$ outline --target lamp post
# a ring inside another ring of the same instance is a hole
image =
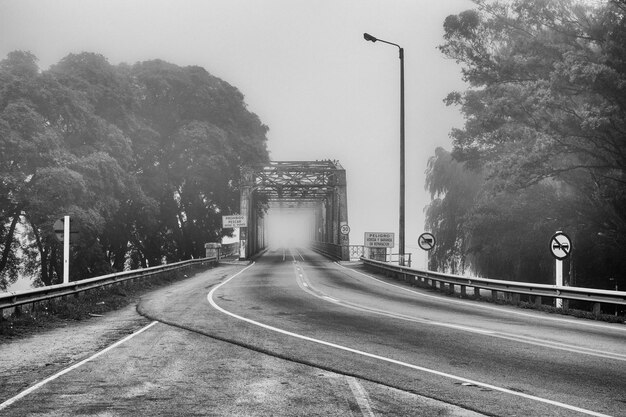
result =
[[[399,49],[400,67],[400,197],[399,220],[399,261],[400,265],[404,265],[405,247],[405,125],[404,121],[405,117],[404,102],[404,49],[397,44],[379,39],[365,32],[363,36],[366,41],[377,42],[377,41],[395,46]]]

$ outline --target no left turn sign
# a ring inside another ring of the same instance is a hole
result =
[[[558,232],[554,234],[550,240],[550,249],[551,253],[556,259],[561,260],[566,258],[570,255],[571,251],[571,241],[568,235],[562,232]]]
[[[418,244],[420,248],[426,251],[432,250],[435,245],[435,236],[428,232],[424,232],[426,233],[421,234],[418,239]]]

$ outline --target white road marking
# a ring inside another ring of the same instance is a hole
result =
[[[336,299],[328,296],[318,289],[314,289],[311,285],[306,283],[303,278],[302,283],[306,288],[302,289],[313,296],[359,311],[362,311],[385,316],[401,320],[413,322],[428,325],[451,328],[457,330],[523,343],[559,350],[580,354],[622,361],[626,361],[626,355],[618,353],[602,351],[600,350],[570,345],[562,343],[543,340],[525,336],[510,334],[463,325],[442,322],[400,314],[363,306],[345,301]]]
[[[346,376],[346,379],[353,394],[361,411],[362,415],[365,417],[374,417],[375,415],[371,409],[368,396],[364,389],[361,385],[356,378],[350,376]]]
[[[213,288],[207,295],[207,300],[214,308],[223,313],[237,319],[257,326],[272,331],[299,339],[344,351],[366,357],[378,360],[422,372],[431,374],[450,379],[463,383],[468,383],[495,391],[523,398],[592,416],[601,417],[611,417],[607,415],[567,404],[507,389],[458,376],[385,357],[329,342],[302,335],[285,330],[252,320],[228,311],[217,305],[213,298],[215,291],[256,264],[253,263]]]
[[[147,330],[159,322],[158,321],[154,321],[135,332],[113,344],[91,356],[53,375],[23,391],[17,395],[0,404],[0,410],[2,410],[9,406],[18,400],[33,392],[48,383],[93,360],[107,352],[124,343],[134,337]]]
[[[304,262],[305,260],[304,258],[297,248],[294,248],[294,249],[302,261]]]
[[[458,300],[453,298],[437,296],[426,294],[398,285],[390,283],[364,273],[344,266],[337,262],[334,263],[340,267],[374,280],[386,285],[394,287],[403,291],[408,292],[421,297],[434,299],[448,303],[454,303],[476,308],[480,308],[510,314],[538,319],[539,315],[526,313],[518,311],[490,306],[478,303],[474,303]],[[601,328],[607,330],[623,331],[626,332],[626,326],[619,327],[615,326],[611,326],[584,321],[577,321],[561,318],[541,315],[541,319],[591,327]]]

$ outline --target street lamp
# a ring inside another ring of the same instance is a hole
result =
[[[405,117],[404,102],[404,49],[397,44],[379,39],[365,32],[363,36],[366,41],[386,43],[395,46],[399,49],[400,67],[400,197],[399,220],[399,239],[400,265],[404,265],[405,247],[405,125],[404,121]]]

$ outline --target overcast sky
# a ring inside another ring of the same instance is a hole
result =
[[[244,95],[249,108],[269,127],[268,142],[272,160],[338,159],[347,171],[349,220],[351,244],[362,244],[364,231],[398,232],[399,160],[399,63],[397,47],[363,41],[363,31],[401,45],[405,48],[407,199],[407,248],[418,255],[417,237],[424,229],[424,208],[430,198],[424,189],[426,162],[437,146],[450,147],[449,130],[463,124],[457,109],[446,108],[442,101],[449,91],[464,89],[457,64],[444,58],[436,47],[443,42],[443,22],[446,16],[472,8],[470,0],[184,0],[0,0],[0,58],[13,50],[29,50],[38,57],[41,69],[45,69],[68,54],[86,51],[103,54],[112,64],[127,63],[159,58],[179,65],[199,65],[238,88]]]

